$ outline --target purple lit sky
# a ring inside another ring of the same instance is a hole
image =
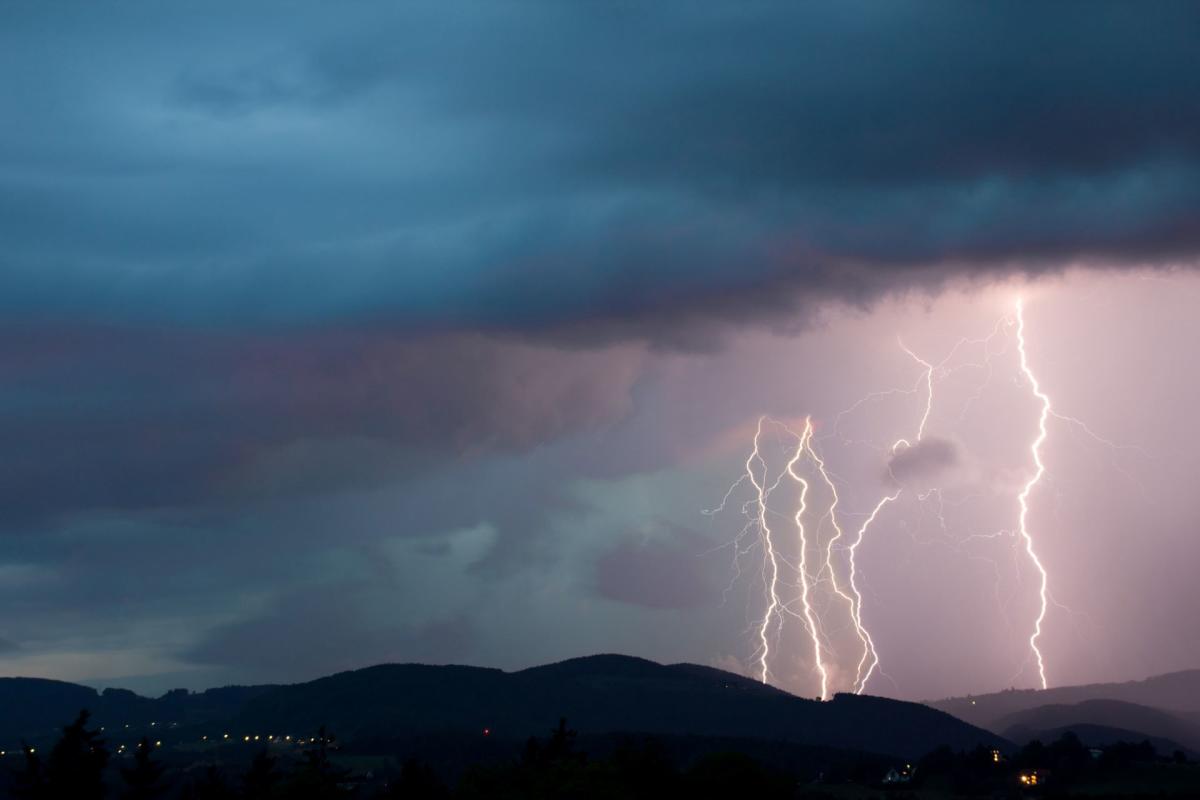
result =
[[[1024,297],[1029,361],[1056,407],[1117,447],[1052,418],[1029,521],[1054,594],[1042,643],[1051,684],[1134,678],[1200,665],[1198,438],[1200,259],[1200,13],[1194,4],[997,6],[927,3],[704,9],[691,4],[503,5],[261,3],[224,9],[179,2],[92,6],[9,5],[0,20],[0,259],[0,671],[148,690],[301,679],[384,661],[458,662],[513,668],[599,651],[704,663],[753,674],[754,628],[764,602],[758,550],[744,554],[738,578],[728,543],[743,525],[736,511],[706,516],[741,473],[760,414],[797,424],[810,414],[851,528],[885,491],[886,446],[915,432],[922,394],[884,394],[836,417],[870,392],[913,388],[922,370],[896,343],[939,362],[961,337],[982,338]],[[913,470],[913,487],[942,489],[943,513],[909,493],[882,514],[859,551],[864,616],[884,663],[868,691],[915,699],[1035,684],[1026,646],[1035,610],[1036,578],[1012,534],[1038,414],[1008,329],[993,342],[990,374],[968,346],[940,373],[926,435],[946,448],[939,466]],[[817,693],[810,655],[793,629],[774,650],[776,682],[806,696]]]

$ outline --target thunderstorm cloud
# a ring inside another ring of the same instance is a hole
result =
[[[151,689],[311,677],[380,660],[464,661],[510,668],[602,650],[697,662],[745,650],[741,634],[758,595],[729,586],[741,499],[706,518],[745,466],[747,435],[758,415],[814,420],[849,516],[875,507],[882,451],[918,421],[913,362],[893,346],[898,333],[924,357],[941,359],[960,336],[983,336],[1011,306],[1011,287],[1028,286],[1029,355],[1056,401],[1106,435],[1167,453],[1146,476],[1055,418],[1046,452],[1059,488],[1106,486],[1111,462],[1165,493],[1200,466],[1180,448],[1197,390],[1178,343],[1199,338],[1200,172],[1200,6],[1191,2],[995,5],[951,3],[699,4],[474,3],[332,4],[306,0],[204,3],[4,4],[0,18],[0,402],[0,673],[112,682]],[[1067,499],[1047,552],[1064,602],[1106,621],[1111,649],[1060,653],[1063,679],[1130,677],[1200,663],[1194,624],[1195,509],[1183,502],[1113,509]],[[1007,651],[985,663],[901,661],[975,633],[937,615],[994,577],[911,555],[897,532],[915,513],[899,499],[860,552],[883,650],[904,696],[993,688],[1013,673]],[[1012,332],[940,382],[927,436],[887,465],[900,484],[939,475],[981,452],[980,484],[1005,487],[1026,479],[1036,405],[1012,373]],[[1010,529],[1013,498],[989,495],[986,530]],[[1143,585],[1118,605],[1095,574]],[[990,592],[963,619],[987,618]],[[1144,624],[1161,610],[1174,624]]]
[[[1060,269],[1064,263],[1191,262],[1200,243],[1200,109],[1183,99],[1200,95],[1194,36],[1200,13],[1193,3],[1050,5],[1034,10],[918,3],[882,8],[856,3],[740,9],[665,2],[646,8],[483,6],[453,16],[423,3],[387,8],[267,2],[220,13],[173,4],[142,6],[117,15],[86,7],[64,17],[35,4],[8,8],[0,44],[0,95],[20,114],[3,132],[1,313],[11,320],[61,319],[219,326],[367,325],[402,330],[455,326],[561,331],[560,335],[678,339],[679,324],[780,316],[823,300],[866,301],[888,291],[940,286],[948,280]]]

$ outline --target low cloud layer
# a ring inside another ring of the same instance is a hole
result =
[[[0,463],[0,497],[8,524],[65,512],[93,509],[150,509],[193,503],[216,497],[270,495],[353,484],[381,473],[426,472],[448,459],[533,448],[544,442],[613,422],[629,412],[632,389],[646,362],[639,347],[584,351],[469,334],[405,338],[370,332],[334,332],[290,337],[53,327],[44,325],[14,327],[0,344],[9,399],[0,430],[11,457]]]

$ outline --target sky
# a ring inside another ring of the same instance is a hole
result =
[[[1019,360],[1014,313],[1023,299],[1027,363],[1055,408],[1041,450],[1046,474],[1029,493],[1028,532],[1046,569],[1049,601],[1040,644],[1049,684],[1131,679],[1200,665],[1196,416],[1200,232],[1200,12],[1193,3],[1007,5],[839,2],[835,4],[545,3],[8,3],[0,16],[0,394],[0,671],[143,690],[302,680],[388,660],[513,668],[603,651],[759,673],[758,630],[769,600],[761,532],[744,533],[745,471],[760,416],[770,416],[763,466],[785,466],[807,417],[840,496],[835,520],[854,530],[882,497],[902,488],[855,550],[862,616],[881,661],[865,690],[914,700],[1038,683],[1028,641],[1038,610],[1038,578],[1018,531],[1018,495],[1033,475],[1040,406]],[[827,574],[815,576],[812,601],[834,690],[853,686],[854,640]],[[772,627],[769,680],[800,695],[820,692],[805,625],[790,616]],[[791,480],[769,510],[788,565],[797,559]],[[810,497],[814,559],[834,535],[819,486]],[[900,453],[891,444],[914,437],[928,402],[921,446]],[[835,543],[833,579],[846,579],[847,551]]]

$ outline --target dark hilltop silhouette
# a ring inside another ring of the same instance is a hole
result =
[[[197,693],[177,689],[155,699],[118,689],[99,691],[69,683],[27,678],[0,679],[0,798],[98,800],[117,797],[145,800],[249,800],[253,798],[522,798],[688,797],[692,800],[749,796],[762,800],[897,795],[902,797],[1019,796],[1103,792],[1107,797],[1200,796],[1193,721],[1178,713],[1110,698],[1037,705],[1049,696],[1086,697],[1092,687],[1075,687],[1047,693],[1010,692],[943,702],[978,709],[992,731],[926,705],[868,696],[838,695],[826,702],[802,698],[732,673],[690,664],[663,665],[625,655],[598,655],[512,672],[480,667],[385,664],[291,685],[231,686]],[[1161,700],[1186,682],[1166,676],[1138,684]]]
[[[664,665],[628,656],[600,655],[509,673],[491,668],[385,665],[339,674],[308,683],[279,688],[250,700],[235,720],[241,727],[306,730],[324,721],[349,736],[376,737],[395,732],[483,728],[521,738],[544,731],[547,721],[566,716],[578,730],[590,733],[637,733],[765,739],[914,757],[944,743],[958,748],[1004,744],[999,737],[923,705],[881,698],[839,695],[827,703],[798,697],[736,674],[691,664]]]

